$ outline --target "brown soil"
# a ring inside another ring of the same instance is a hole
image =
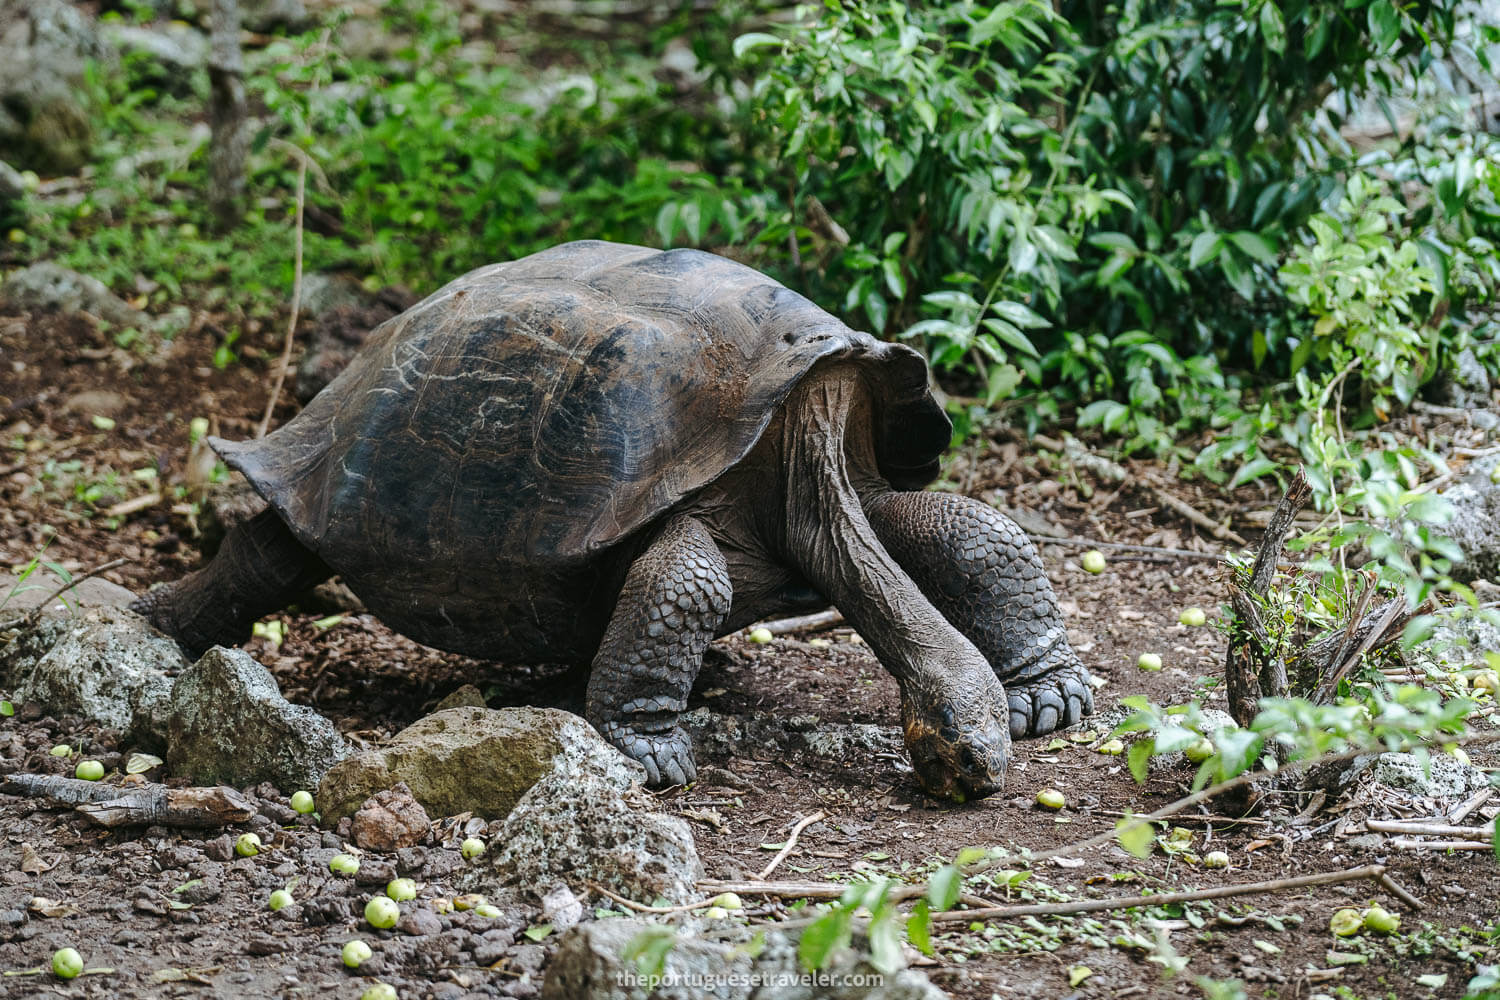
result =
[[[1356,846],[1343,833],[1369,812],[1403,814],[1401,800],[1367,800],[1298,817],[1303,800],[1281,794],[1244,825],[1184,817],[1195,853],[1226,850],[1233,867],[1214,871],[1161,851],[1142,861],[1111,847],[1045,866],[1009,898],[1104,896],[1232,884],[1382,862],[1426,907],[1411,913],[1373,884],[1361,883],[1158,910],[984,924],[943,933],[929,975],[959,998],[1201,996],[1196,976],[1244,979],[1250,996],[1459,997],[1477,962],[1497,962],[1496,942],[1480,932],[1495,920],[1500,870],[1488,855],[1435,855]],[[294,996],[314,992],[355,997],[370,979],[342,968],[337,949],[356,934],[376,946],[375,972],[410,996],[530,995],[522,975],[546,954],[518,933],[534,913],[516,910],[502,930],[464,913],[447,916],[426,936],[371,932],[355,916],[368,887],[326,878],[326,857],[339,839],[285,815],[286,789],[259,788],[261,834],[273,847],[258,859],[228,860],[223,837],[152,828],[106,832],[31,800],[0,795],[0,969],[33,969],[64,944],[79,947],[88,966],[114,969],[66,984],[47,975],[6,977],[0,996]],[[183,574],[199,557],[175,490],[188,482],[188,420],[204,415],[228,438],[248,436],[264,404],[275,333],[249,334],[239,363],[215,369],[212,323],[165,343],[119,347],[84,318],[0,315],[0,568],[18,569],[39,553],[75,572],[123,556],[132,561],[105,577],[135,589]],[[1045,739],[1017,745],[1005,793],[961,807],[925,799],[901,756],[873,751],[834,756],[770,747],[717,751],[700,739],[700,764],[727,770],[717,781],[661,794],[662,809],[689,816],[711,878],[740,878],[760,871],[797,818],[822,809],[830,818],[807,828],[777,876],[808,879],[884,873],[914,880],[967,845],[1046,849],[1110,829],[1121,811],[1151,809],[1179,796],[1193,778],[1187,765],[1137,786],[1119,758]],[[1117,556],[1099,577],[1080,570],[1077,550],[1052,546],[1043,551],[1078,651],[1101,679],[1100,712],[1133,693],[1171,704],[1197,697],[1220,709],[1221,632],[1175,624],[1181,607],[1217,608],[1224,592],[1213,561]],[[286,613],[287,639],[278,650],[257,639],[248,648],[272,669],[289,698],[316,706],[358,741],[387,737],[463,682],[477,682],[495,703],[533,703],[578,708],[577,672],[508,669],[425,650],[360,614],[329,628],[313,627],[318,613]],[[754,644],[732,636],[711,649],[693,701],[724,717],[817,715],[819,723],[897,724],[896,685],[849,631]],[[1025,446],[1000,440],[960,455],[948,473],[968,493],[1049,518],[1065,533],[1206,550],[1189,527],[1128,487],[1104,498],[1042,467]],[[72,765],[46,754],[54,743],[80,744],[109,764],[121,760],[117,735],[21,709],[0,723],[0,770],[67,773]],[[1376,899],[1403,916],[1402,935],[1335,941],[1327,926],[1334,910]],[[444,825],[428,856],[394,862],[428,883],[423,898],[449,893],[460,824]],[[266,910],[266,893],[295,877],[301,906],[278,915]],[[1062,789],[1070,806],[1058,815],[1036,809],[1033,796],[1046,785]],[[105,513],[111,506],[158,490],[161,501],[118,518]],[[1230,510],[1269,509],[1274,497],[1243,490]],[[1369,961],[1330,973],[1329,950],[1363,953]],[[1167,669],[1145,674],[1133,665],[1143,650],[1161,653]],[[57,901],[64,915],[43,916],[33,897]],[[1175,951],[1187,966],[1172,978],[1161,963]],[[1005,888],[970,887],[995,901],[1008,898]],[[1093,974],[1070,986],[1069,970],[1086,964]],[[1416,982],[1430,973],[1448,977],[1435,989]],[[1213,497],[1187,496],[1213,513]]]

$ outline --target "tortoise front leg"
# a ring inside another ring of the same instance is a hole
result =
[[[1070,646],[1052,587],[1033,544],[1013,521],[982,502],[948,493],[906,492],[880,495],[869,502],[866,513],[885,547],[944,616],[985,655],[1008,693],[1011,737],[1040,736],[1076,722],[1093,710],[1089,673]]]
[[[586,718],[617,748],[646,767],[649,785],[685,784],[697,776],[690,739],[678,723],[706,649],[730,608],[732,587],[725,559],[702,523],[689,515],[676,516],[631,566],[592,667],[586,695]]]

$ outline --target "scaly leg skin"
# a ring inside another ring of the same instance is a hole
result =
[[[1053,590],[1033,544],[1014,522],[984,503],[948,493],[907,492],[886,494],[871,500],[866,513],[885,547],[943,615],[986,656],[1007,691],[1012,738],[1040,736],[1072,724],[1093,711],[1089,673],[1070,646]]]
[[[586,717],[613,745],[645,766],[650,786],[685,784],[697,777],[690,738],[678,723],[707,647],[731,606],[731,584],[726,561],[700,521],[682,514],[671,521],[631,566],[592,666],[586,694]]]
[[[128,608],[146,618],[153,626],[174,639],[187,655],[195,659],[214,645],[235,646],[249,638],[252,624],[264,615],[283,608],[301,592],[327,579],[333,571],[298,541],[274,511],[266,510],[229,531],[214,558],[204,567],[174,582],[150,590],[136,599]]]

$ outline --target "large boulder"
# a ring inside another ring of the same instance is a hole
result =
[[[82,10],[62,0],[0,0],[0,149],[6,150],[6,159],[15,166],[56,173],[69,173],[85,164],[90,156],[92,133],[89,110],[83,98],[86,65],[107,58],[108,51],[92,21]]]
[[[75,615],[48,613],[34,626],[24,630],[0,647],[0,684],[11,690],[13,699],[38,705],[50,713],[79,715],[120,731],[128,741],[154,751],[164,746],[168,701],[174,684],[171,676],[188,667],[176,644],[151,628],[142,617],[118,607],[94,607]]]
[[[495,709],[461,707],[435,712],[402,731],[384,747],[355,755],[329,770],[317,792],[318,807],[326,822],[334,822],[355,812],[368,797],[404,781],[430,816],[446,816],[469,812],[487,819],[503,819],[541,778],[554,771],[600,773],[627,785],[643,773],[639,765],[625,758],[582,718],[560,710],[522,707]]]
[[[765,932],[763,945],[752,959],[748,928],[740,941],[708,941],[639,919],[616,918],[585,923],[571,930],[562,939],[548,968],[541,992],[543,1000],[745,1000],[941,1000],[945,995],[920,972],[907,969],[882,975],[857,951],[847,948],[835,953],[827,966],[811,976],[798,963],[795,940],[777,929]],[[664,935],[672,940],[657,979],[644,975],[636,963],[623,957],[627,948]]]
[[[350,753],[347,745],[332,723],[311,709],[287,702],[267,669],[242,650],[213,647],[179,676],[171,691],[166,761],[173,772],[201,784],[225,784],[241,787],[267,781],[285,791],[315,787],[330,767]]]

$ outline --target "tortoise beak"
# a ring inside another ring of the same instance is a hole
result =
[[[903,728],[906,745],[919,781],[925,791],[934,797],[960,802],[987,797],[1003,790],[1010,742],[1008,724],[987,712],[979,719],[966,720],[949,704],[939,705],[935,711],[918,712],[903,698]]]

